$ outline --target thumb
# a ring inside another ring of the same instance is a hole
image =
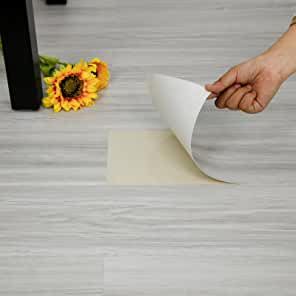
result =
[[[237,78],[237,67],[233,67],[222,76],[215,82],[212,84],[206,84],[205,86],[206,90],[210,92],[215,95],[217,95],[219,94],[232,85],[236,82]]]

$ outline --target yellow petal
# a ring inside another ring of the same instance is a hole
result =
[[[91,93],[87,96],[92,99],[96,99],[98,97],[98,93]]]
[[[93,75],[89,72],[85,71],[84,70],[81,74],[81,78],[85,80],[88,79],[95,79]]]
[[[94,105],[95,103],[92,99],[87,106],[88,107],[90,107]]]
[[[61,103],[63,109],[68,112],[69,110],[70,112],[71,106],[68,101],[63,101],[62,104]]]
[[[74,111],[78,111],[80,107],[81,106],[76,107],[78,106],[74,107],[73,108]]]
[[[95,85],[93,86],[91,85],[87,87],[87,91],[90,93],[97,92],[97,86]]]
[[[91,61],[91,63],[101,63],[101,60],[98,58],[93,58]]]
[[[94,64],[88,64],[88,70],[95,73],[97,70],[97,66]]]
[[[75,99],[74,99],[69,102],[69,103],[75,112],[76,111],[80,108],[80,103]]]
[[[93,102],[93,100],[89,97],[87,97],[83,99],[84,102],[86,106],[90,106]]]
[[[48,85],[52,84],[54,82],[55,78],[56,77],[48,77],[44,78],[45,83]]]
[[[43,98],[42,102],[44,107],[46,108],[50,108],[52,106],[52,102],[50,97],[46,97],[44,98]]]
[[[54,106],[53,110],[55,111],[53,112],[60,112],[62,108],[60,103],[56,103]]]
[[[71,64],[67,64],[67,65],[63,70],[63,72],[68,72],[72,70],[72,65]]]

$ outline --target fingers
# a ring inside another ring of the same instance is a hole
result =
[[[220,79],[212,84],[206,84],[205,86],[206,90],[214,94],[214,95],[218,95],[235,83],[237,79],[237,71],[238,73],[237,67],[233,67],[222,76],[221,75]]]
[[[240,84],[236,84],[226,90],[219,96],[215,102],[215,105],[219,108],[225,108],[225,103],[228,99],[229,98],[236,92],[236,90],[240,88]]]
[[[239,109],[247,113],[253,114],[256,113],[263,111],[263,110],[265,107],[259,103],[259,102],[257,99],[257,95],[256,91],[251,91],[253,92],[250,92],[244,96],[239,105]]]
[[[252,90],[252,86],[248,85],[241,87],[240,85],[236,84],[225,91],[219,96],[215,102],[216,106],[221,109],[226,108],[233,110],[239,110],[243,111],[247,113],[256,113],[261,112],[264,108],[257,99],[257,95],[256,91]]]
[[[241,87],[242,86],[236,84],[232,87],[231,87],[221,94],[217,99],[215,103],[217,107],[221,109],[225,108],[229,108],[231,110],[237,110],[239,107],[240,102],[244,96],[245,95],[252,90],[252,86],[248,85]]]
[[[238,110],[240,102],[244,96],[252,90],[252,87],[249,85],[245,85],[247,86],[241,87],[235,91],[235,92],[230,98],[229,97],[225,103],[225,107],[226,107],[231,110]]]

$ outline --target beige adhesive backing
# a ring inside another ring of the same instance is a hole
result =
[[[109,135],[108,152],[108,171],[107,175],[108,183],[116,185],[166,185],[199,184],[218,184],[221,183],[204,175],[196,166],[185,150],[173,134],[169,131],[145,131],[111,131]]]

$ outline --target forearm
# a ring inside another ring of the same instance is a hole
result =
[[[283,78],[285,81],[288,77],[296,72],[296,25],[292,25],[273,46],[270,47],[263,55],[268,57],[268,58],[273,60],[273,63],[272,63],[278,72]]]

